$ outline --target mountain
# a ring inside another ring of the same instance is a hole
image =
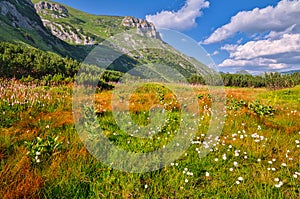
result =
[[[236,74],[247,75],[253,75],[246,70],[239,70],[241,71],[237,71]]]
[[[280,73],[282,74],[287,74],[300,73],[300,70],[289,70],[291,71],[286,71]]]
[[[58,38],[72,45],[79,45],[87,47],[96,45],[111,37],[123,37],[121,35],[125,32],[131,31],[132,33],[143,36],[144,38],[132,37],[125,43],[131,45],[117,50],[124,53],[120,58],[113,63],[109,68],[117,71],[126,72],[139,65],[144,64],[155,63],[166,64],[171,66],[186,76],[196,72],[194,66],[190,63],[196,61],[183,55],[179,56],[180,53],[167,44],[162,41],[159,34],[156,30],[154,24],[142,19],[129,16],[122,17],[120,16],[105,16],[89,14],[62,4],[50,1],[33,0],[36,11],[40,17],[43,24],[50,32]],[[142,48],[149,41],[145,41],[147,37],[153,39],[150,41],[156,43],[161,49],[165,49],[163,53],[158,49],[139,50],[134,52],[128,52],[140,47]]]
[[[95,15],[89,14],[61,4],[49,1],[35,1],[35,7],[36,11],[40,16],[44,26],[48,28],[55,36],[71,44],[82,45],[93,45],[98,43],[109,37],[125,31],[131,28],[147,28],[149,36],[154,37],[159,37],[153,24],[141,19],[139,19],[132,17],[104,16]]]
[[[0,41],[6,41],[11,43],[20,44],[25,44],[41,49],[45,51],[51,51],[59,54],[63,56],[75,57],[79,58],[83,58],[84,50],[80,48],[70,45],[54,36],[51,33],[47,28],[45,28],[40,18],[36,13],[33,3],[29,0],[0,0],[0,23],[1,27],[0,32]]]
[[[1,27],[0,34],[0,41],[5,41],[14,44],[31,46],[47,52],[50,51],[65,57],[70,57],[77,60],[82,61],[86,58],[93,49],[97,48],[99,44],[111,39],[112,45],[107,49],[103,48],[104,52],[108,50],[114,54],[119,54],[121,55],[108,66],[109,69],[125,72],[142,65],[151,65],[153,70],[161,70],[154,67],[155,64],[166,65],[178,71],[187,78],[196,72],[195,64],[203,68],[202,72],[206,73],[211,71],[205,70],[205,66],[194,59],[182,54],[160,39],[160,35],[153,24],[145,20],[129,16],[106,16],[94,15],[83,12],[62,4],[51,1],[29,0],[0,0],[0,23]],[[97,62],[103,65],[106,65],[108,57],[97,57]],[[128,37],[123,34],[131,31],[132,34]],[[121,39],[118,45],[114,40]],[[125,36],[128,40],[124,41]],[[3,47],[8,46],[4,43]],[[28,52],[26,50],[21,52]]]

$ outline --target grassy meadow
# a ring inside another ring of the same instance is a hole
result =
[[[0,198],[300,198],[300,86],[273,91],[262,88],[238,88],[226,87],[226,118],[223,129],[210,153],[205,157],[199,158],[198,152],[202,150],[211,115],[210,110],[211,101],[210,95],[204,86],[193,86],[199,105],[199,112],[197,121],[198,131],[187,151],[177,160],[158,170],[144,173],[128,173],[113,169],[98,161],[88,152],[81,140],[75,128],[72,110],[72,84],[56,86],[39,86],[32,83],[24,84],[15,80],[1,80],[0,87]],[[111,142],[126,150],[136,152],[147,152],[164,146],[173,138],[180,122],[180,106],[171,91],[149,84],[135,92],[130,99],[130,110],[133,121],[138,125],[142,127],[150,123],[149,118],[149,110],[153,105],[162,103],[168,111],[166,127],[153,129],[155,135],[150,139],[144,139],[133,137],[120,129],[114,120],[111,107],[112,91],[102,91],[95,94],[95,108],[100,127]]]

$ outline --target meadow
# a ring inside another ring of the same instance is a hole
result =
[[[89,153],[79,136],[75,127],[72,108],[72,100],[73,84],[46,86],[33,83],[22,83],[17,80],[5,80],[1,79],[0,85],[0,198],[300,198],[300,86],[277,90],[268,90],[264,88],[240,88],[226,87],[226,119],[220,136],[216,137],[216,142],[206,157],[199,158],[199,153],[205,146],[206,134],[211,116],[211,97],[204,85],[193,87],[199,106],[197,118],[197,133],[191,141],[191,145],[181,157],[160,169],[151,172],[141,173],[132,173],[119,171],[100,162]],[[135,152],[145,152],[161,148],[174,138],[180,122],[180,112],[181,108],[171,91],[163,87],[158,87],[154,84],[149,84],[137,91],[130,97],[130,111],[133,122],[142,127],[150,123],[149,118],[149,109],[155,104],[160,104],[168,111],[166,127],[153,129],[155,135],[150,140],[137,138],[120,129],[114,119],[111,107],[112,91],[103,91],[95,93],[95,110],[98,120],[99,126],[111,142],[124,149]]]

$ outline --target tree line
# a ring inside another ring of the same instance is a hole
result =
[[[18,45],[5,42],[0,42],[0,78],[11,79],[13,78],[21,80],[23,82],[32,82],[34,81],[44,85],[68,83],[74,80],[78,71],[82,67],[82,63],[76,60],[67,57],[65,58],[51,52],[45,52],[41,50],[28,46],[22,44]],[[116,81],[121,77],[120,72],[107,70],[103,72],[102,77],[98,78],[99,82],[97,86],[105,88],[111,88],[109,82]],[[84,67],[90,69],[90,71],[85,73],[80,74],[83,76],[78,79],[85,81],[92,79],[86,74],[93,72],[92,69],[96,67]]]
[[[0,78],[9,78],[22,79],[26,81],[41,80],[58,82],[66,80],[69,82],[74,80],[76,74],[80,68],[82,63],[68,57],[64,58],[54,53],[44,51],[31,47],[23,45],[18,45],[5,42],[0,42]],[[212,83],[215,85],[220,85],[238,87],[252,87],[256,88],[261,87],[266,87],[273,90],[282,88],[293,87],[300,84],[300,73],[287,74],[283,74],[276,72],[274,73],[266,73],[260,76],[254,76],[247,74],[237,74],[221,73],[221,79],[217,77],[204,78],[201,76],[193,74],[188,78],[188,82],[194,84],[199,84],[206,85],[205,79],[209,79],[211,80],[215,79],[219,81]],[[99,79],[99,87],[108,88],[114,88],[108,85],[109,82],[117,82],[122,75],[122,73],[117,71],[113,71],[105,71]],[[84,82],[90,79],[89,74],[92,71],[86,71],[79,79]],[[92,70],[93,67],[86,67]]]
[[[80,66],[79,62],[70,58],[63,58],[55,53],[47,52],[31,47],[22,45],[17,45],[5,42],[0,42],[0,77],[22,79],[20,78],[30,76],[37,79],[50,75],[61,74],[65,76],[70,77],[75,75]]]
[[[300,84],[300,74],[296,72],[291,74],[283,74],[276,72],[273,72],[269,73],[264,73],[264,75],[259,76],[255,76],[247,74],[236,74],[222,73],[221,76],[222,81],[220,82],[214,83],[214,85],[221,85],[235,87],[251,87],[256,88],[265,87],[272,90],[276,90],[277,89],[293,87]],[[208,79],[198,75],[193,75],[188,79],[189,83],[206,85],[205,79]],[[215,79],[218,79],[217,76]],[[213,77],[211,78],[214,79]]]

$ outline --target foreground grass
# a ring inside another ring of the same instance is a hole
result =
[[[72,86],[42,88],[33,86],[26,89],[15,82],[13,86],[1,91],[2,95],[1,100],[0,157],[0,198],[30,197],[35,198],[206,198],[300,198],[300,192],[300,153],[300,102],[300,87],[275,91],[270,91],[263,89],[250,89],[226,88],[227,99],[244,100],[247,104],[257,99],[264,105],[272,105],[276,111],[273,116],[259,116],[245,106],[236,106],[232,104],[227,105],[237,107],[227,111],[227,116],[223,131],[216,145],[206,157],[200,159],[197,152],[202,149],[202,145],[195,143],[176,161],[159,170],[146,173],[128,173],[115,170],[99,162],[86,150],[77,133],[73,122],[71,97],[72,91]],[[114,121],[109,104],[112,92],[103,92],[96,95],[96,105],[101,125],[105,130],[105,134],[111,141],[128,150],[135,151],[141,151],[146,146],[152,147],[154,142],[159,147],[169,142],[172,138],[172,133],[176,128],[176,123],[170,125],[169,134],[161,130],[152,141],[141,141],[128,136],[118,128]],[[28,150],[24,142],[31,142],[38,137],[57,136],[62,145],[60,150],[38,163],[33,162],[27,154]],[[147,110],[152,104],[159,103],[160,97],[150,96],[152,92],[140,90],[140,95],[131,97],[131,109],[134,120],[142,126],[147,124]],[[209,109],[209,96],[204,88],[195,88],[199,100],[200,108],[199,123],[199,131],[194,140],[203,142],[210,118]],[[10,88],[15,95],[14,101],[5,100],[5,96],[11,97]],[[166,100],[171,100],[172,95],[165,91]],[[24,98],[36,99],[36,103],[27,102]],[[179,110],[175,109],[170,115],[175,117]],[[140,99],[152,99],[142,101]]]

